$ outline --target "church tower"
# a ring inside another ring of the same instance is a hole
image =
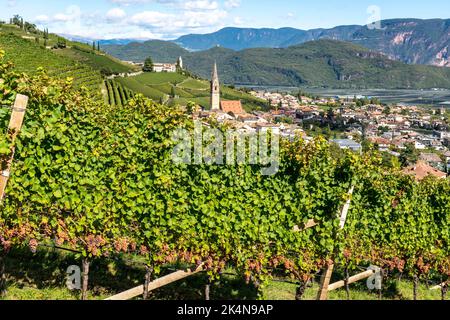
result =
[[[217,69],[217,65],[215,62],[211,79],[211,111],[216,111],[220,110],[220,86],[218,74]]]

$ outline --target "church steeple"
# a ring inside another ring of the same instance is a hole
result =
[[[211,80],[211,111],[215,111],[220,110],[220,85],[217,68],[217,64],[215,61],[214,65]]]

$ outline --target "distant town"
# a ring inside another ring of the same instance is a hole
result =
[[[399,161],[406,173],[413,175],[419,180],[430,174],[443,179],[450,170],[450,110],[443,107],[434,107],[403,105],[399,104],[389,105],[383,104],[378,100],[360,96],[351,97],[347,96],[343,97],[337,96],[333,98],[316,97],[303,93],[294,94],[275,92],[265,90],[257,91],[250,90],[249,93],[255,97],[265,100],[272,108],[268,111],[256,111],[246,112],[241,101],[228,101],[220,99],[220,88],[216,65],[215,64],[211,82],[211,111],[198,111],[194,116],[198,118],[207,118],[214,117],[217,121],[228,124],[244,133],[257,132],[263,130],[270,130],[287,138],[294,138],[297,134],[308,140],[312,140],[315,135],[323,135],[342,149],[350,149],[356,152],[362,152],[364,148],[372,147]]]

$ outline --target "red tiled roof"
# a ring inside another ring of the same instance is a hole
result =
[[[230,113],[230,112],[236,115],[240,114],[244,114],[245,112],[242,107],[241,101],[221,101],[221,110],[226,113]]]
[[[423,153],[420,155],[420,159],[426,162],[440,162],[442,161],[439,155],[431,153]]]
[[[392,142],[390,140],[380,137],[372,137],[368,139],[370,140],[368,141],[372,141],[370,142],[384,145],[388,145]]]
[[[415,165],[413,165],[404,169],[403,172],[410,175],[414,176],[416,180],[421,180],[425,178],[429,175],[432,175],[436,177],[441,179],[447,177],[446,173],[440,171],[434,168],[422,161],[420,161]]]

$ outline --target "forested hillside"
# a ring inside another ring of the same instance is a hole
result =
[[[329,40],[321,40],[306,43],[302,45],[278,49],[263,48],[257,49],[250,49],[236,52],[229,49],[215,48],[205,51],[190,54],[185,57],[186,66],[191,70],[196,70],[200,75],[205,77],[210,74],[210,66],[213,60],[217,60],[220,76],[226,83],[260,85],[275,85],[338,88],[386,88],[390,89],[407,88],[415,89],[428,88],[450,88],[450,69],[419,65],[409,65],[389,59],[383,55],[353,44]]]
[[[112,49],[106,48],[108,52],[119,57],[128,56],[130,60],[143,61],[147,56],[155,57],[161,61],[176,61],[178,56],[182,56],[188,70],[205,78],[209,78],[211,73],[211,66],[217,60],[221,80],[228,84],[296,86],[336,88],[405,89],[450,88],[450,69],[420,65],[410,65],[390,59],[386,56],[354,44],[330,40],[320,40],[286,48],[259,48],[236,51],[220,47],[216,47],[205,51],[188,52],[181,48],[176,49],[176,45],[168,42],[155,46],[153,42],[116,46]],[[172,50],[166,51],[168,45]]]
[[[381,21],[380,28],[370,28],[358,25],[340,26],[329,29],[323,29],[302,30],[290,28],[273,29],[231,28],[225,28],[210,34],[195,34],[183,36],[174,41],[181,46],[194,50],[206,50],[218,46],[235,50],[264,47],[269,48],[285,48],[314,40],[329,39],[351,42],[384,54],[396,60],[411,64],[422,64],[444,66],[450,66],[449,54],[450,26],[450,19],[392,19]]]

